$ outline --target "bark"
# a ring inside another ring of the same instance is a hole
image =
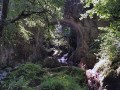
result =
[[[87,53],[88,46],[86,42],[85,38],[84,34],[85,35],[83,31],[84,31],[84,29],[81,22],[80,23],[79,17],[80,19],[80,14],[82,14],[86,11],[85,10],[83,6],[83,2],[82,4],[80,0],[65,0],[64,9],[64,20],[60,22],[62,23],[60,24],[67,23],[65,24],[73,29],[71,30],[74,30],[76,38],[76,45],[77,43],[76,48],[72,53],[72,54],[69,59],[68,61],[69,63],[74,65],[78,65],[79,61],[80,63],[81,58],[86,56],[86,51]]]
[[[76,40],[76,44],[77,44],[75,49],[72,53],[72,54],[69,59],[69,63],[74,65],[78,65],[82,58],[85,58],[83,59],[87,58],[88,50],[89,49],[88,44],[90,40],[91,36],[92,38],[92,39],[97,37],[98,36],[97,21],[98,20],[92,20],[88,18],[87,18],[84,20],[80,21],[79,18],[81,17],[80,14],[84,14],[86,10],[92,9],[93,8],[93,4],[90,4],[90,7],[86,8],[84,8],[83,2],[82,4],[80,0],[65,0],[64,9],[64,17],[63,15],[64,19],[59,21],[62,23],[60,24],[68,26],[72,28],[73,31],[74,29]]]
[[[3,0],[2,5],[2,13],[0,26],[0,37],[2,37],[2,33],[4,28],[5,20],[7,18],[7,14],[8,10],[9,0]]]

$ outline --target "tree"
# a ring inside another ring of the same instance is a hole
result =
[[[5,19],[3,20],[2,18],[2,23],[0,27],[1,34],[3,34],[1,39],[0,40],[0,59],[1,57],[0,63],[1,67],[3,64],[3,66],[7,64],[8,65],[13,65],[16,63],[13,63],[15,59],[15,62],[23,62],[27,60],[30,60],[35,62],[35,60],[43,60],[47,54],[46,52],[46,48],[43,45],[43,39],[45,34],[48,33],[49,25],[48,25],[50,21],[53,16],[56,17],[60,16],[58,11],[61,11],[58,9],[62,7],[61,6],[63,2],[63,0],[9,0],[9,8],[8,12],[7,12],[6,7],[7,9],[7,5],[5,5],[7,0],[3,0],[4,2],[4,9],[2,8],[4,10],[4,15],[1,16]],[[6,19],[6,15],[5,14],[7,14],[7,18]],[[7,56],[6,57],[6,58],[3,57]]]
[[[93,8],[93,5],[89,6],[91,7],[84,8],[83,6],[85,5],[81,2],[79,1],[81,0],[65,0],[64,5],[64,17],[63,15],[64,19],[62,21],[61,19],[61,24],[65,25],[70,27],[73,33],[70,34],[76,33],[74,35],[76,38],[75,42],[77,43],[74,43],[76,47],[71,47],[76,49],[74,50],[73,50],[72,54],[69,59],[69,62],[76,66],[78,65],[82,58],[86,58],[88,53],[87,54],[88,50],[88,42],[87,38],[89,38],[89,35],[87,34],[89,30],[87,32],[87,30],[85,31],[84,25],[85,21],[83,19],[83,23],[80,19],[81,15],[79,14],[83,14],[87,11],[86,10]],[[95,32],[99,33],[97,31],[97,26],[96,28],[95,26],[96,30]],[[87,27],[91,28],[91,26],[89,26]],[[89,24],[89,21],[88,22]]]
[[[0,20],[1,20],[0,27],[0,38],[2,35],[3,29],[6,22],[5,21],[5,20],[7,17],[8,10],[9,0],[2,0],[2,5],[1,6],[2,10],[1,13],[2,11],[1,15],[1,19]]]

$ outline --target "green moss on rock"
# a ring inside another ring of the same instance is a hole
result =
[[[3,85],[2,90],[87,90],[85,83],[85,76],[84,71],[83,71],[80,69],[76,67],[66,66],[54,68],[43,68],[39,65],[34,64],[30,63],[26,64],[21,65],[18,69],[14,70],[16,71],[11,72],[3,83]]]
[[[73,77],[66,75],[60,75],[58,76],[46,78],[43,82],[42,84],[41,82],[41,90],[83,90],[80,86],[74,79]]]

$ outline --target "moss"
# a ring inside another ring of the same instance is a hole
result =
[[[79,68],[75,67],[71,66],[73,67],[69,66],[64,66],[60,67],[51,69],[49,69],[50,72],[55,73],[58,75],[63,74],[70,75],[68,76],[74,77],[74,81],[75,79],[77,83],[79,83],[80,86],[85,86],[85,82],[86,84],[85,79],[85,75],[84,71]]]
[[[36,90],[38,89],[34,89],[38,86],[40,86],[38,90],[40,89],[41,90],[87,90],[86,87],[85,82],[85,78],[84,71],[83,71],[80,69],[76,67],[65,66],[61,67],[53,68],[43,68],[39,65],[34,64],[30,63],[26,64],[21,65],[17,70],[16,70],[10,73],[10,74],[6,79],[3,84],[3,86],[2,90]]]
[[[45,79],[41,85],[41,90],[83,90],[80,86],[74,79],[73,77],[66,75],[58,75],[60,76],[50,77]]]
[[[22,90],[20,89],[25,90],[30,90],[32,89],[28,86],[30,82],[36,78],[38,78],[37,75],[37,73],[41,71],[41,66],[35,64],[29,63],[28,64],[24,64],[22,65],[16,70],[10,73],[6,79],[3,84],[3,88],[5,88],[2,90],[17,90],[19,89]],[[30,88],[28,89],[23,89],[25,88]]]
[[[34,64],[30,63],[26,64],[24,64],[20,66],[17,70],[12,73],[11,73],[10,77],[13,76],[19,77],[22,76],[27,80],[35,78],[36,74],[41,71],[41,66],[39,65]]]

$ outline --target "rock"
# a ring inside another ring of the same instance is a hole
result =
[[[96,63],[93,69],[89,70],[86,71],[86,75],[88,80],[88,84],[90,88],[92,88],[93,88],[95,89],[94,90],[100,90],[98,89],[102,90],[104,89],[109,90],[120,90],[120,68],[118,64],[116,64],[120,62],[117,62],[113,64],[111,63],[114,62],[107,59],[102,59],[97,63]],[[98,83],[97,89],[94,88],[97,86],[93,85],[96,83]],[[92,87],[91,86],[91,84],[92,83],[92,85]],[[92,81],[93,82],[94,82],[93,84]],[[101,87],[102,89],[100,89]],[[115,68],[116,67],[118,68]]]
[[[52,68],[59,67],[60,65],[59,61],[56,59],[52,57],[46,57],[48,58],[44,59],[43,63],[43,67]]]
[[[88,79],[88,86],[90,90],[103,90],[100,84],[100,78],[101,78],[99,73],[97,72],[93,69],[90,69],[86,71],[87,81]]]

